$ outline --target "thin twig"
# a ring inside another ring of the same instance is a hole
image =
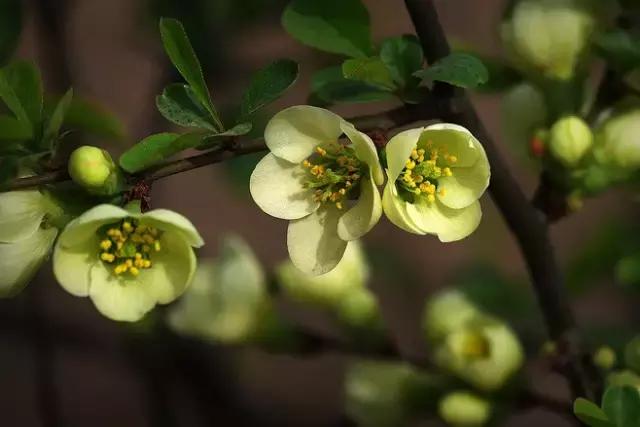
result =
[[[545,216],[531,205],[517,182],[510,172],[495,143],[480,120],[469,98],[463,95],[466,100],[466,107],[457,112],[445,113],[443,118],[462,125],[469,129],[483,144],[492,168],[492,178],[489,190],[493,199],[510,229],[516,237],[527,264],[537,298],[543,313],[548,332],[552,339],[557,342],[560,353],[566,363],[567,373],[574,395],[595,398],[589,368],[583,361],[574,320],[572,312],[550,239]],[[431,63],[449,54],[450,50],[445,34],[439,20],[433,0],[404,0],[420,39],[428,62]]]

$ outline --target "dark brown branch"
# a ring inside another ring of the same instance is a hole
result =
[[[443,119],[465,126],[482,142],[492,168],[492,178],[489,190],[493,199],[510,229],[516,237],[527,264],[537,298],[543,313],[549,335],[557,342],[561,356],[566,364],[567,372],[574,395],[595,398],[589,368],[582,358],[574,320],[549,236],[547,221],[545,216],[531,205],[515,179],[511,174],[495,143],[480,120],[469,98],[463,95],[466,105],[460,112],[451,112],[443,115]],[[448,54],[450,49],[439,20],[433,0],[404,0],[410,14],[428,61],[433,62]]]

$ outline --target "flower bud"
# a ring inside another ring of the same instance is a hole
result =
[[[544,96],[541,91],[534,86],[528,83],[523,83],[515,86],[506,93],[502,100],[501,110],[502,120],[502,125],[505,136],[508,141],[513,141],[516,147],[524,148],[528,142],[533,139],[537,129],[546,125],[548,113]],[[542,146],[545,140],[540,140]],[[533,153],[537,154],[534,148]]]
[[[625,362],[628,368],[640,373],[640,336],[636,336],[626,345],[624,357],[625,357]]]
[[[611,347],[607,346],[602,346],[594,353],[593,357],[593,361],[594,365],[604,370],[611,370],[615,365],[617,361],[617,356],[615,352]]]
[[[449,425],[460,427],[471,427],[485,425],[491,414],[491,407],[488,401],[474,394],[464,391],[458,391],[447,394],[439,403],[439,416]]]
[[[375,327],[379,326],[381,321],[379,307],[375,297],[370,291],[365,288],[355,289],[347,294],[339,304],[337,313],[340,320],[346,325],[357,328],[362,328]]]
[[[539,0],[526,0],[518,3],[513,10],[511,21],[504,25],[502,33],[504,41],[510,49],[515,57],[521,61],[525,67],[530,67],[553,79],[567,80],[572,78],[576,67],[584,52],[594,28],[594,19],[588,12],[580,7],[575,1]]]
[[[78,148],[71,154],[68,164],[68,170],[69,174],[75,183],[84,188],[90,193],[100,195],[110,195],[116,192],[120,183],[120,174],[118,169],[108,152],[97,147],[89,146],[83,146]]]
[[[423,317],[422,327],[427,339],[432,341],[439,340],[463,326],[470,320],[479,314],[479,311],[467,297],[461,292],[457,290],[446,290],[435,296],[430,300],[425,309]]]
[[[629,170],[640,168],[640,108],[629,112],[614,116],[605,122],[596,135],[596,156],[601,163]]]
[[[576,166],[593,145],[593,135],[591,130],[587,124],[581,118],[574,116],[568,116],[557,121],[551,128],[550,143],[550,150],[554,158],[569,168]]]

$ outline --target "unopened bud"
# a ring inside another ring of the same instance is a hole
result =
[[[595,365],[603,370],[611,370],[615,365],[617,361],[617,356],[615,352],[611,347],[607,346],[602,346],[594,353],[593,357],[593,361],[594,365]]]
[[[553,156],[567,167],[572,167],[576,166],[593,145],[593,135],[591,129],[581,118],[574,116],[570,116],[561,119],[556,122],[551,129],[550,140],[550,149]]]
[[[484,425],[488,420],[491,414],[491,406],[488,401],[472,393],[464,391],[456,391],[445,396],[439,403],[438,407],[440,416],[447,424],[458,427],[471,427]]]
[[[380,324],[380,318],[379,307],[375,297],[368,289],[364,288],[354,289],[345,296],[339,305],[337,314],[340,320],[347,325],[353,327],[358,328],[375,327]]]
[[[596,153],[598,159],[601,163],[629,170],[640,168],[640,108],[626,113],[615,116],[605,122],[601,129],[597,132],[596,141],[597,148]]]
[[[120,183],[120,174],[118,169],[108,152],[97,147],[89,146],[83,146],[78,148],[71,154],[68,164],[68,170],[69,174],[75,183],[84,188],[89,192],[93,194],[106,195],[114,194],[118,190]]]

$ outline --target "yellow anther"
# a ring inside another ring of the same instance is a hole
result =
[[[111,237],[116,237],[116,238],[121,236],[121,231],[118,229],[112,228],[107,231],[107,235]]]
[[[122,224],[122,229],[127,233],[131,233],[134,229],[134,228],[130,222],[126,221]]]
[[[146,234],[143,236],[142,237],[145,243],[149,244],[153,244],[155,242],[155,238],[150,234]]]
[[[101,260],[102,260],[109,263],[113,262],[115,259],[115,255],[105,252],[100,255]]]
[[[413,176],[413,180],[417,183],[420,183],[424,181],[424,177],[421,175],[415,175],[417,176]]]
[[[341,188],[339,191],[340,194],[344,196],[346,194],[346,190],[345,188]]]
[[[117,243],[116,241],[116,246],[117,250],[121,250],[123,246],[124,241],[118,241]]]
[[[136,259],[135,261],[134,259],[133,265],[138,268],[142,268],[144,265],[144,260],[140,259]]]
[[[421,190],[418,188],[414,188],[416,189],[412,190],[415,195],[419,195],[421,194]]]
[[[336,206],[340,211],[343,207],[343,206],[341,202],[336,202]]]
[[[421,163],[424,161],[424,155],[420,155],[418,158],[418,162]]]
[[[127,259],[125,262],[125,266],[126,264],[127,268],[129,268],[133,267],[133,261],[131,259]]]
[[[133,276],[137,276],[138,275],[140,271],[135,267],[130,267],[129,269],[129,273],[133,275]]]
[[[450,168],[448,167],[444,167],[442,171],[443,175],[449,177],[453,175],[453,174]]]
[[[407,160],[406,165],[405,164],[406,169],[411,170],[415,168],[416,164],[411,160]]]
[[[352,185],[351,181],[346,181],[345,183],[345,187],[348,188],[352,186]]]
[[[458,160],[456,156],[452,155],[451,154],[448,158],[449,162],[454,163],[456,163]]]
[[[138,252],[135,255],[135,259],[138,260],[142,258],[142,254]]]
[[[305,159],[302,163],[303,166],[307,168],[310,168],[311,167],[311,163],[309,161]]]
[[[430,153],[430,159],[435,161],[436,160],[437,160],[439,156],[438,155],[438,150],[436,149],[432,149]]]
[[[423,149],[418,149],[417,151],[418,155],[423,155],[425,154],[425,150]]]
[[[411,154],[411,159],[416,160],[419,158],[419,155],[416,149],[414,149]]]
[[[100,243],[100,247],[104,250],[107,250],[111,248],[113,243],[109,240],[104,240]]]
[[[152,262],[149,260],[144,260],[144,264],[143,267],[147,269],[151,267],[152,266]]]
[[[325,156],[327,154],[326,150],[318,146],[317,148],[316,146],[316,152],[322,156]]]
[[[154,244],[154,248],[155,252],[159,252],[161,249],[161,245],[159,241],[155,241]]]
[[[429,194],[428,196],[427,194],[427,200],[430,204],[431,203],[435,202],[435,196],[433,194]]]
[[[120,264],[114,268],[114,273],[117,275],[125,273],[128,269],[127,265],[123,264]]]

